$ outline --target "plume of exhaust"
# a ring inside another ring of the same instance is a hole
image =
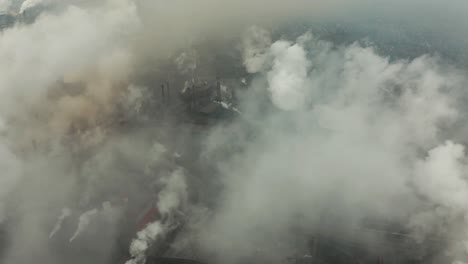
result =
[[[43,5],[47,5],[53,3],[53,0],[27,0],[23,2],[20,8],[20,14],[31,8],[32,8]]]
[[[442,235],[447,228],[464,228],[462,208],[466,208],[465,155],[461,146],[454,143],[441,144],[447,136],[445,128],[455,128],[463,113],[459,107],[458,92],[468,84],[460,70],[446,66],[436,58],[429,56],[418,57],[412,60],[393,60],[379,54],[371,47],[357,43],[341,46],[305,35],[295,41],[279,40],[268,46],[266,52],[270,58],[256,75],[242,105],[243,116],[251,122],[247,124],[241,119],[232,126],[214,131],[208,140],[207,155],[221,164],[220,172],[227,187],[226,197],[206,231],[207,248],[233,259],[254,254],[253,249],[260,243],[268,254],[288,255],[290,251],[290,227],[299,225],[310,231],[330,229],[330,233],[343,237],[339,229],[348,230],[365,224],[369,218],[379,223],[395,222],[406,227],[414,216],[426,208],[433,215],[442,215],[431,222],[418,221],[432,236],[434,228]],[[264,111],[265,106],[257,91],[262,91],[280,111]],[[240,155],[224,158],[216,154],[229,150],[234,145],[242,150]],[[439,145],[424,160],[420,155]],[[450,235],[444,240],[449,248],[454,237]],[[247,127],[249,132],[244,134],[237,127]],[[272,241],[286,241],[280,247]],[[320,216],[328,217],[331,221],[323,221]],[[439,226],[449,218],[448,225]],[[252,132],[259,137],[252,140]],[[460,246],[463,238],[456,238]],[[418,231],[416,224],[410,230]],[[447,217],[454,213],[460,217]],[[430,241],[427,235],[421,240]],[[299,213],[304,220],[298,220]],[[367,239],[363,236],[356,239]]]
[[[244,34],[242,41],[243,62],[246,69],[248,73],[256,73],[261,72],[265,68],[268,58],[268,50],[272,42],[271,37],[269,31],[257,26],[253,26],[248,29]]]
[[[178,226],[178,224],[174,219],[173,215],[177,210],[181,210],[187,202],[187,186],[184,174],[182,169],[177,169],[171,173],[168,177],[160,179],[164,187],[158,195],[157,207],[160,214],[160,218],[163,217],[166,219],[161,219],[149,224],[142,230],[137,233],[137,238],[132,241],[130,247],[130,252],[132,259],[128,260],[125,264],[140,264],[145,262],[146,254],[150,247],[164,238],[165,234]]]
[[[78,226],[75,232],[69,240],[70,243],[74,241],[89,225],[94,217],[97,215],[98,211],[96,208],[87,211],[81,215],[80,214]]]
[[[307,100],[306,95],[309,84],[309,79],[308,74],[311,64],[306,56],[306,52],[303,46],[311,36],[307,34],[302,36],[294,43],[288,41],[282,40],[277,41],[272,44],[269,32],[264,29],[257,27],[251,27],[245,32],[243,40],[243,59],[246,70],[250,73],[259,73],[266,72],[272,102],[279,108],[283,110],[297,110],[305,107]]]
[[[187,201],[187,185],[184,174],[183,169],[179,168],[172,172],[170,176],[166,178],[161,179],[162,184],[164,184],[164,188],[158,195],[158,200],[157,205],[159,212],[163,215],[168,215],[174,211],[183,208]]]
[[[61,214],[58,218],[56,223],[49,235],[49,239],[50,239],[55,236],[55,235],[62,227],[63,221],[70,216],[71,216],[72,212],[71,209],[65,207],[65,208],[62,209]]]
[[[286,110],[296,110],[305,107],[306,101],[306,93],[308,76],[307,76],[310,64],[306,57],[306,53],[304,49],[299,43],[293,44],[286,41],[276,41],[271,47],[272,56],[274,57],[272,69],[267,74],[271,96],[274,104],[281,109]]]
[[[468,159],[465,152],[465,147],[452,141],[448,141],[430,150],[426,158],[416,162],[414,170],[414,185],[417,190],[434,209],[427,209],[420,212],[411,218],[410,225],[419,239],[423,241],[432,235],[444,236],[449,238],[448,254],[456,258],[461,257],[465,262],[468,251],[468,213],[465,208],[468,208],[468,179],[466,171],[468,171],[467,163]]]
[[[159,239],[163,237],[166,231],[166,226],[159,221],[157,221],[147,225],[145,228],[137,233],[137,238],[132,241],[130,247],[130,253],[133,259],[127,261],[126,264],[139,264],[144,263],[145,258],[145,254],[151,245]]]

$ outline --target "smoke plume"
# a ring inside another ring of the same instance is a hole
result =
[[[22,13],[24,12],[28,9],[41,5],[44,5],[52,3],[52,0],[27,0],[23,2],[20,8],[20,12],[18,13]]]
[[[137,238],[132,241],[130,247],[130,253],[133,259],[126,262],[128,264],[133,264],[144,263],[148,249],[156,243],[160,242],[168,232],[177,227],[178,224],[174,214],[177,210],[181,210],[183,206],[187,203],[187,187],[182,170],[178,169],[165,178],[161,179],[164,186],[158,195],[157,207],[160,217],[167,218],[158,220],[149,224],[142,230],[137,233]]]
[[[50,232],[49,237],[50,238],[52,238],[62,227],[63,222],[67,217],[71,216],[72,213],[70,209],[68,208],[63,208],[62,211],[61,215],[58,217],[57,222],[52,231]]]
[[[87,211],[81,215],[80,214],[78,226],[75,232],[69,240],[69,242],[73,242],[88,226],[91,222],[93,218],[98,212],[98,210],[97,209],[94,209]]]
[[[288,229],[298,225],[304,233],[329,232],[342,237],[368,220],[385,225],[401,225],[410,229],[415,235],[429,240],[434,237],[446,236],[449,241],[463,241],[455,235],[448,235],[443,231],[459,226],[457,215],[464,217],[465,178],[462,173],[463,146],[449,142],[444,144],[443,128],[456,127],[461,115],[456,95],[467,84],[462,72],[454,68],[447,72],[444,63],[432,56],[424,56],[409,60],[392,60],[377,54],[373,48],[359,43],[341,46],[317,39],[308,34],[298,38],[295,43],[283,40],[276,41],[264,52],[273,58],[256,77],[249,92],[243,95],[243,116],[247,119],[214,132],[208,139],[208,155],[215,160],[224,151],[222,146],[239,145],[242,153],[231,158],[218,160],[220,172],[228,187],[225,199],[205,236],[206,243],[223,257],[237,258],[255,255],[259,246],[268,256],[294,254],[290,244],[292,232]],[[274,106],[287,112],[272,110],[266,114],[261,109],[265,107],[257,98],[267,91]],[[426,214],[431,209],[437,220],[413,224],[418,215]],[[435,222],[444,225],[421,228],[417,224],[428,225]],[[249,126],[249,134],[235,128],[239,126]]]

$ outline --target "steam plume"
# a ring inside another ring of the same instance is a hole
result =
[[[133,264],[144,263],[148,249],[163,238],[165,234],[173,229],[178,227],[173,214],[178,210],[179,210],[187,203],[187,185],[185,181],[185,177],[182,170],[178,169],[170,174],[167,178],[162,179],[163,188],[158,195],[157,207],[160,217],[164,217],[168,220],[164,221],[161,219],[149,224],[142,230],[137,233],[137,238],[132,241],[130,247],[130,253],[133,259],[127,261],[126,264]]]
[[[66,218],[70,216],[72,212],[69,208],[63,208],[60,216],[58,217],[57,222],[53,229],[50,233],[49,235],[49,239],[53,237],[62,227],[63,222]]]
[[[81,215],[80,214],[78,226],[75,232],[69,240],[69,242],[73,242],[87,227],[91,222],[93,218],[98,212],[97,208],[87,211]]]
[[[306,102],[305,93],[308,68],[309,68],[309,63],[306,58],[306,54],[302,47],[298,44],[292,45],[290,43],[283,41],[275,42],[271,47],[271,51],[274,58],[272,70],[268,74],[269,87],[273,102],[280,108],[284,110],[293,110],[304,107]]]
[[[27,0],[23,2],[20,8],[20,13],[22,13],[26,11],[28,9],[41,5],[49,4],[52,3],[52,0]]]
[[[424,212],[428,202],[432,206],[445,209],[434,209],[433,213],[447,220],[448,214],[465,214],[455,208],[464,208],[465,180],[459,160],[464,159],[463,147],[453,143],[442,144],[444,137],[441,128],[454,126],[461,117],[455,95],[466,82],[463,74],[455,68],[448,72],[442,67],[443,63],[431,56],[424,56],[409,60],[391,60],[380,55],[371,47],[356,43],[345,46],[337,46],[304,34],[294,43],[279,39],[264,52],[270,54],[272,61],[263,66],[244,101],[243,116],[249,119],[250,129],[260,138],[252,142],[250,133],[244,135],[234,126],[214,133],[208,141],[214,145],[214,160],[222,144],[230,146],[234,137],[242,146],[242,158],[220,160],[222,173],[229,187],[226,199],[206,235],[206,243],[224,256],[238,257],[254,255],[255,245],[261,244],[267,255],[292,250],[285,244],[278,245],[270,240],[290,241],[288,226],[300,226],[307,222],[304,228],[313,232],[317,229],[352,229],[370,217],[378,222],[398,222],[405,226],[420,212]],[[265,116],[258,98],[259,91],[267,91],[271,98],[271,102],[281,110],[297,110],[288,113],[273,111]],[[432,228],[425,238],[444,232],[448,226]],[[336,223],[329,227],[317,215],[325,215]],[[429,156],[426,161],[421,162],[420,152],[429,151]],[[454,240],[461,242],[465,238],[450,235],[447,244]],[[454,217],[449,225],[451,229],[461,225]],[[410,225],[413,232],[418,233],[416,226]],[[429,201],[419,199],[422,193]],[[430,152],[431,146],[441,145]],[[428,223],[442,223],[440,219]],[[461,254],[453,253],[455,260]],[[232,254],[232,247],[238,249]],[[411,186],[416,186],[416,194]]]

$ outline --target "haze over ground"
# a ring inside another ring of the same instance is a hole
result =
[[[423,255],[432,250],[432,241],[437,240],[439,251],[430,259],[435,263],[467,262],[468,179],[465,146],[467,139],[467,17],[468,4],[464,1],[335,1],[213,0],[191,1],[116,0],[96,1],[0,1],[0,10],[17,15],[18,23],[0,32],[0,219],[5,235],[1,263],[60,263],[64,260],[91,263],[112,263],[116,251],[128,251],[136,264],[143,259],[147,248],[158,243],[182,214],[188,228],[173,243],[183,252],[189,243],[207,260],[238,263],[247,257],[262,255],[262,261],[277,262],[304,249],[308,235],[321,234],[347,239],[351,237],[370,251],[389,256],[395,252],[381,252],[382,236],[359,231],[368,221],[404,230],[420,247]],[[180,94],[186,81],[234,77],[242,85],[232,85],[237,101],[214,101],[231,111],[233,117],[202,128],[181,121],[180,113],[162,103],[160,87],[168,83],[174,97]],[[117,245],[126,198],[142,199],[148,192],[166,219],[152,223],[123,249]],[[49,236],[61,218],[74,218],[72,236],[62,238],[79,251],[66,250]],[[20,22],[38,7],[41,14],[28,23]]]

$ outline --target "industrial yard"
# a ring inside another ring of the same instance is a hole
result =
[[[446,4],[396,1],[377,4],[359,0],[334,2],[293,0],[288,4],[266,0],[214,1],[92,0],[0,0],[0,264],[267,264],[468,264],[468,202],[467,107],[467,38],[461,33],[467,24],[460,12],[468,5],[450,0]]]

